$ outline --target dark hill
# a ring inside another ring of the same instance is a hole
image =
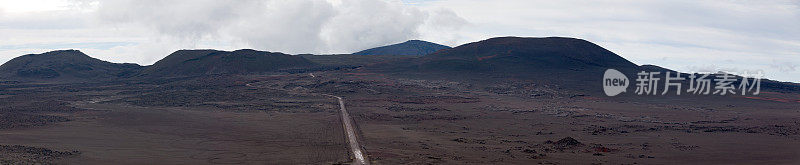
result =
[[[640,68],[641,70],[648,71],[666,72],[677,72],[675,71],[670,69],[655,65],[649,64],[644,64],[646,65],[641,65]]]
[[[417,40],[410,40],[405,42],[391,45],[373,48],[354,53],[352,54],[359,55],[426,55],[444,49],[452,48],[447,46],[425,41]]]
[[[582,39],[556,37],[538,38],[506,37],[499,37],[466,44],[456,47],[439,51],[419,58],[397,61],[386,64],[365,66],[363,72],[378,72],[412,78],[422,78],[460,80],[483,84],[491,84],[495,82],[514,81],[528,81],[543,84],[556,84],[562,87],[596,93],[601,89],[603,74],[607,69],[612,68],[619,70],[628,75],[634,75],[638,71],[639,66],[602,47]]]
[[[121,64],[104,61],[90,57],[83,53],[77,50],[60,50],[37,54],[30,54],[18,57],[11,60],[0,66],[0,77],[11,79],[38,80],[57,80],[62,81],[95,79],[127,77],[133,75],[143,67],[136,64]]]
[[[500,37],[462,45],[451,49],[442,50],[423,57],[402,62],[398,62],[394,65],[374,66],[380,70],[395,72],[424,72],[471,73],[485,73],[524,76],[558,76],[562,74],[598,74],[602,77],[602,72],[609,68],[613,68],[627,72],[634,72],[638,66],[606,49],[587,41],[579,39],[554,37],[542,38]]]
[[[148,67],[140,74],[143,76],[189,76],[215,74],[245,74],[260,73],[278,71],[282,69],[288,69],[314,66],[315,64],[302,57],[289,55],[281,53],[245,49],[233,51],[205,50],[180,50],[173,53],[163,59]]]
[[[473,43],[466,44],[455,48],[438,52],[422,58],[421,69],[430,70],[457,70],[461,67],[451,67],[446,63],[459,63],[475,66],[468,68],[477,70],[507,72],[539,72],[543,70],[572,70],[579,71],[600,68],[635,68],[637,65],[593,43],[580,39],[555,37],[539,38],[499,37]]]
[[[555,37],[539,38],[500,37],[462,45],[454,48],[442,50],[422,57],[369,66],[364,69],[369,72],[380,72],[419,77],[445,79],[458,79],[473,80],[473,82],[488,83],[512,80],[525,80],[551,84],[557,84],[561,87],[575,89],[590,92],[597,92],[601,90],[603,74],[608,69],[615,69],[621,71],[631,80],[636,80],[636,73],[642,71],[675,72],[669,69],[653,65],[647,65],[639,66],[608,50],[583,39]],[[792,83],[785,83],[769,80],[763,80],[761,85],[766,89],[778,91],[800,91],[800,86]],[[711,75],[708,79],[714,79],[718,75]],[[682,77],[687,78],[688,74],[683,73]],[[664,84],[663,78],[658,84]]]

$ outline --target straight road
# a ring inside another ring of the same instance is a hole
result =
[[[353,164],[356,165],[367,165],[369,164],[363,154],[359,144],[357,138],[355,131],[353,127],[353,121],[346,109],[343,99],[341,97],[332,95],[325,94],[325,95],[337,98],[339,103],[342,118],[343,126],[347,135],[347,138],[351,151],[355,158]]]
[[[353,165],[369,165],[369,161],[365,158],[358,142],[356,132],[354,126],[353,121],[346,109],[344,101],[342,97],[332,95],[328,94],[320,94],[326,96],[333,97],[337,99],[340,106],[340,111],[342,119],[343,127],[345,131],[347,140],[352,153],[354,157]],[[256,87],[249,83],[244,85],[250,87]],[[309,76],[313,77],[317,77],[311,73],[309,73]]]

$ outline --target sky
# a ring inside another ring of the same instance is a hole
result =
[[[560,36],[585,39],[601,46],[637,64],[653,64],[683,72],[714,72],[721,71],[737,73],[762,71],[767,78],[783,81],[800,82],[800,0],[762,0],[758,1],[728,0],[705,1],[701,0],[600,0],[596,1],[560,0],[378,0],[240,0],[234,1],[200,0],[0,0],[0,64],[23,54],[33,54],[62,49],[77,49],[95,58],[113,62],[149,65],[179,49],[215,49],[224,50],[253,49],[294,54],[310,53],[319,54],[350,53],[369,48],[417,39],[453,46],[503,36],[538,37]]]

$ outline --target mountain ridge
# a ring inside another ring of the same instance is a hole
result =
[[[259,51],[251,49],[243,49],[232,51],[225,51],[217,50],[203,49],[201,50],[179,50],[158,61],[141,72],[139,76],[189,76],[209,74],[248,74],[269,72],[292,68],[314,66],[316,64],[302,57],[285,54],[277,52]]]
[[[59,50],[38,54],[29,54],[17,57],[0,66],[0,78],[51,81],[109,79],[113,78],[150,77],[150,78],[218,74],[254,74],[272,72],[281,72],[294,69],[301,70],[326,65],[361,67],[357,72],[382,72],[411,73],[423,76],[436,77],[475,77],[475,75],[497,77],[509,77],[525,79],[536,79],[549,76],[578,81],[589,81],[597,79],[605,69],[616,69],[633,76],[637,71],[673,71],[669,69],[653,65],[637,65],[598,45],[582,39],[562,37],[545,37],[541,38],[523,37],[495,37],[458,46],[454,48],[442,49],[424,56],[405,55],[394,58],[379,58],[392,56],[373,55],[369,56],[355,55],[330,56],[318,55],[289,55],[284,53],[243,49],[232,51],[212,50],[214,49],[177,50],[150,66],[122,63],[113,63],[93,58],[77,50]],[[792,88],[793,81],[775,85],[783,88]]]
[[[1,65],[0,66],[0,77],[24,79],[51,79],[64,80],[87,79],[117,78],[130,76],[143,67],[137,64],[125,63],[113,63],[93,58],[77,50],[69,49],[71,50],[59,50],[47,52],[39,54],[29,54],[17,57]]]
[[[432,72],[478,72],[512,74],[519,74],[550,71],[564,71],[568,70],[601,72],[608,68],[615,68],[619,70],[632,71],[637,69],[637,65],[606,49],[585,40],[572,38],[556,37],[534,38],[512,37],[498,37],[470,43],[443,50],[418,58],[405,61],[397,65],[376,66],[381,70]]]

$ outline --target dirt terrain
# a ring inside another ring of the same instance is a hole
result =
[[[343,80],[339,88],[351,87],[352,94],[346,95],[351,101],[350,109],[363,133],[365,149],[370,159],[379,164],[572,164],[795,164],[800,162],[800,119],[800,95],[768,92],[757,96],[761,98],[793,98],[792,102],[770,101],[776,99],[759,99],[740,97],[693,96],[613,97],[587,95],[551,87],[518,82],[498,83],[488,87],[468,83],[424,80],[390,79],[377,76],[352,76],[353,80]],[[510,92],[499,89],[515,89]]]
[[[353,160],[342,127],[337,99],[322,94],[338,95],[345,100],[366,158],[372,164],[795,164],[800,163],[800,95],[793,93],[765,92],[757,96],[656,96],[612,97],[583,93],[558,86],[525,81],[498,81],[491,83],[479,83],[441,79],[415,79],[371,73],[343,71],[322,71],[312,73],[190,77],[156,81],[65,84],[38,84],[7,82],[2,84],[2,114],[5,119],[0,134],[0,162],[7,164],[51,163],[58,164],[350,164]]]
[[[3,113],[31,113],[44,116],[56,116],[65,118],[70,121],[48,122],[41,124],[16,124],[21,126],[0,130],[0,144],[9,145],[34,146],[64,152],[76,151],[68,156],[47,156],[33,160],[19,159],[13,155],[27,153],[4,148],[0,157],[4,163],[12,164],[34,162],[74,164],[275,164],[335,164],[349,161],[344,135],[340,122],[336,100],[328,97],[312,96],[299,96],[243,86],[234,86],[235,90],[252,91],[238,94],[254,97],[250,101],[263,103],[248,105],[259,106],[266,110],[245,110],[237,106],[245,103],[233,101],[203,102],[199,104],[199,99],[216,99],[187,95],[188,100],[180,100],[184,106],[176,106],[170,102],[140,102],[141,97],[155,97],[149,92],[137,93],[124,89],[118,89],[113,85],[99,88],[73,84],[70,91],[58,91],[59,85],[41,85],[34,88],[22,88],[5,91],[10,92],[23,91],[27,92],[46,91],[49,95],[28,96],[24,99],[49,100],[45,102],[62,102],[77,110],[69,111],[49,110],[45,111],[19,112],[15,109]],[[5,98],[5,101],[23,104],[26,100],[18,99],[14,96]],[[179,91],[187,89],[181,85],[164,85]],[[156,95],[166,97],[175,95]],[[281,96],[273,97],[270,93]]]

